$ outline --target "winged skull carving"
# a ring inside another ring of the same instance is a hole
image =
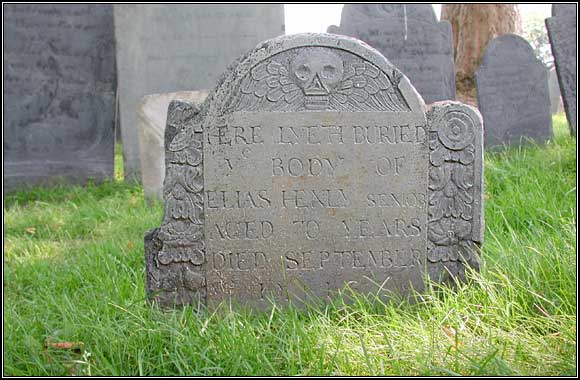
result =
[[[348,111],[380,111],[405,112],[410,110],[398,87],[402,74],[394,68],[389,76],[373,64],[365,61],[346,63],[336,54],[326,50],[305,50],[290,61],[289,68],[282,64],[273,60],[262,63],[253,68],[241,81],[241,95],[233,105],[231,111],[252,111],[257,110],[276,111],[325,110]]]

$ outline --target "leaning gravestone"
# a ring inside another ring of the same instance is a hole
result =
[[[114,176],[115,89],[116,85],[113,21],[113,10],[111,5],[31,4],[10,4],[3,6],[4,38],[3,50],[4,56],[4,188],[9,191],[26,186],[52,184],[63,181],[82,184],[91,179],[98,181]]]
[[[162,225],[145,236],[148,293],[163,306],[201,302],[212,307],[223,301],[263,309],[273,300],[282,304],[333,297],[346,284],[358,292],[386,295],[390,291],[406,294],[411,288],[421,290],[426,273],[441,281],[449,275],[462,277],[466,266],[478,267],[477,248],[483,236],[483,201],[482,120],[476,109],[456,102],[435,103],[427,113],[422,99],[404,75],[375,50],[358,40],[329,34],[299,34],[266,41],[234,64],[199,108],[184,102],[170,103],[166,133],[166,177],[164,185],[165,212]]]
[[[544,64],[537,59],[532,48],[527,41],[517,35],[507,34],[496,38],[489,43],[485,50],[481,65],[476,73],[476,83],[478,104],[484,120],[485,130],[485,135],[484,139],[486,148],[496,148],[509,145],[518,145],[532,139],[538,143],[544,142],[552,136],[552,130],[548,81],[548,72]]]
[[[115,28],[119,77],[119,92],[122,136],[124,153],[124,167],[125,179],[141,180],[136,110],[142,97],[154,93],[163,93],[213,87],[218,77],[235,58],[262,40],[284,34],[284,19],[283,4],[253,5],[241,4],[115,4]]]
[[[154,94],[145,96],[141,101],[137,109],[138,119],[138,129],[142,175],[142,183],[146,199],[151,200],[162,200],[163,181],[165,174],[165,155],[164,140],[168,106],[172,100],[180,100],[188,102],[198,106],[204,101],[208,94],[204,89],[200,91],[189,91],[161,94]]]
[[[446,21],[438,22],[433,7],[429,4],[345,4],[342,11],[340,27],[331,26],[327,29],[329,33],[348,35],[364,41],[379,51],[405,74],[427,103],[444,100],[455,99],[455,74],[451,25]]]
[[[545,20],[552,51],[555,61],[561,93],[563,98],[565,111],[572,135],[576,135],[577,117],[577,89],[576,85],[577,55],[577,4],[552,4],[552,17]]]

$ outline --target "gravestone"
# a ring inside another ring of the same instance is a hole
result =
[[[549,72],[549,83],[550,105],[550,110],[552,114],[556,114],[562,112],[564,112],[560,89],[558,82],[557,74],[555,68],[552,68]]]
[[[576,135],[577,117],[576,71],[577,67],[577,4],[552,4],[552,17],[545,20],[552,52],[554,58],[565,111],[572,135]]]
[[[333,25],[328,28],[329,33],[351,36],[362,40],[378,50],[405,74],[427,103],[444,100],[455,99],[455,73],[451,24],[447,21],[438,22],[433,7],[429,4],[346,4],[343,8],[339,27]]]
[[[548,71],[544,64],[537,59],[532,48],[527,41],[517,35],[507,34],[498,37],[491,41],[485,49],[481,65],[476,73],[476,84],[479,109],[483,117],[485,126],[484,141],[486,148],[497,148],[510,145],[518,145],[532,139],[538,143],[542,143],[552,136],[552,130],[548,81]]]
[[[171,93],[147,95],[141,101],[137,110],[138,118],[138,129],[142,175],[142,183],[146,199],[151,200],[162,200],[163,181],[165,174],[165,153],[164,140],[168,106],[172,100],[178,100],[186,101],[198,106],[204,101],[208,93],[206,90],[186,92],[188,91]]]
[[[262,40],[284,34],[284,19],[283,4],[250,5],[243,4],[115,4],[115,31],[117,43],[117,55],[119,78],[119,91],[125,179],[137,181],[141,179],[136,109],[142,97],[148,94],[174,92],[213,87],[218,77],[236,57],[253,47]]]
[[[145,235],[147,291],[163,306],[200,303],[213,307],[223,301],[259,309],[268,309],[271,299],[280,304],[313,302],[335,296],[346,284],[358,292],[387,296],[393,292],[407,294],[411,288],[421,290],[425,274],[440,282],[463,276],[466,266],[478,267],[477,248],[483,238],[483,173],[482,120],[476,109],[457,102],[438,102],[426,111],[423,100],[403,74],[375,50],[360,41],[347,37],[327,34],[300,34],[268,40],[232,65],[200,108],[186,102],[173,101],[169,106],[165,140],[166,177],[164,184],[165,212],[161,226]]]
[[[10,191],[25,187],[65,182],[83,184],[89,180],[101,181],[114,175],[114,144],[116,80],[112,5],[30,4],[3,4],[4,38],[3,50],[4,56],[4,189]]]

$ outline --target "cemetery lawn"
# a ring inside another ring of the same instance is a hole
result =
[[[486,202],[485,207],[486,230],[481,273],[470,273],[470,282],[453,288],[433,286],[412,302],[395,301],[385,304],[371,297],[346,305],[339,299],[325,308],[304,310],[275,308],[265,314],[229,312],[226,306],[214,313],[195,313],[191,307],[165,313],[145,302],[143,233],[161,224],[162,204],[147,208],[141,187],[121,182],[122,172],[116,173],[116,180],[98,186],[57,188],[16,193],[4,196],[4,375],[30,376],[47,375],[478,375],[576,375],[576,325],[576,236],[576,140],[570,137],[564,115],[554,117],[555,138],[545,147],[532,147],[485,155]],[[117,146],[118,166],[122,157]]]

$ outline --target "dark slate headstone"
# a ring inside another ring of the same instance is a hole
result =
[[[466,266],[478,267],[477,248],[483,237],[483,134],[481,117],[476,109],[457,102],[435,102],[427,112],[423,100],[404,75],[377,51],[352,38],[327,34],[298,34],[265,41],[232,65],[201,107],[176,100],[169,105],[165,135],[166,175],[164,185],[165,214],[161,226],[145,236],[148,293],[163,306],[200,302],[212,307],[223,301],[262,309],[270,307],[270,299],[280,304],[328,299],[348,284],[355,291],[387,297],[391,292],[407,294],[411,288],[421,291],[425,274],[440,282],[463,276]]]
[[[576,136],[577,118],[577,86],[576,82],[577,58],[577,4],[552,4],[552,17],[545,20],[552,51],[554,57],[558,79],[567,118],[572,134]]]
[[[4,181],[5,189],[10,190],[27,185],[50,184],[63,181],[80,184],[92,179],[99,181],[114,175],[115,102],[116,80],[113,10],[111,5],[29,4],[11,4],[3,6],[4,36]]]
[[[360,39],[378,50],[408,77],[427,103],[438,101],[455,99],[455,73],[451,25],[446,21],[438,22],[433,7],[429,4],[346,4],[343,8],[339,27],[333,25],[328,28],[329,33],[346,35]]]
[[[552,136],[552,130],[548,81],[548,70],[542,62],[537,59],[532,48],[527,41],[516,35],[507,34],[496,38],[489,43],[484,52],[482,62],[476,74],[476,81],[478,105],[484,119],[485,131],[485,148],[500,147],[506,145],[518,145],[529,140],[534,140],[540,144]]]

